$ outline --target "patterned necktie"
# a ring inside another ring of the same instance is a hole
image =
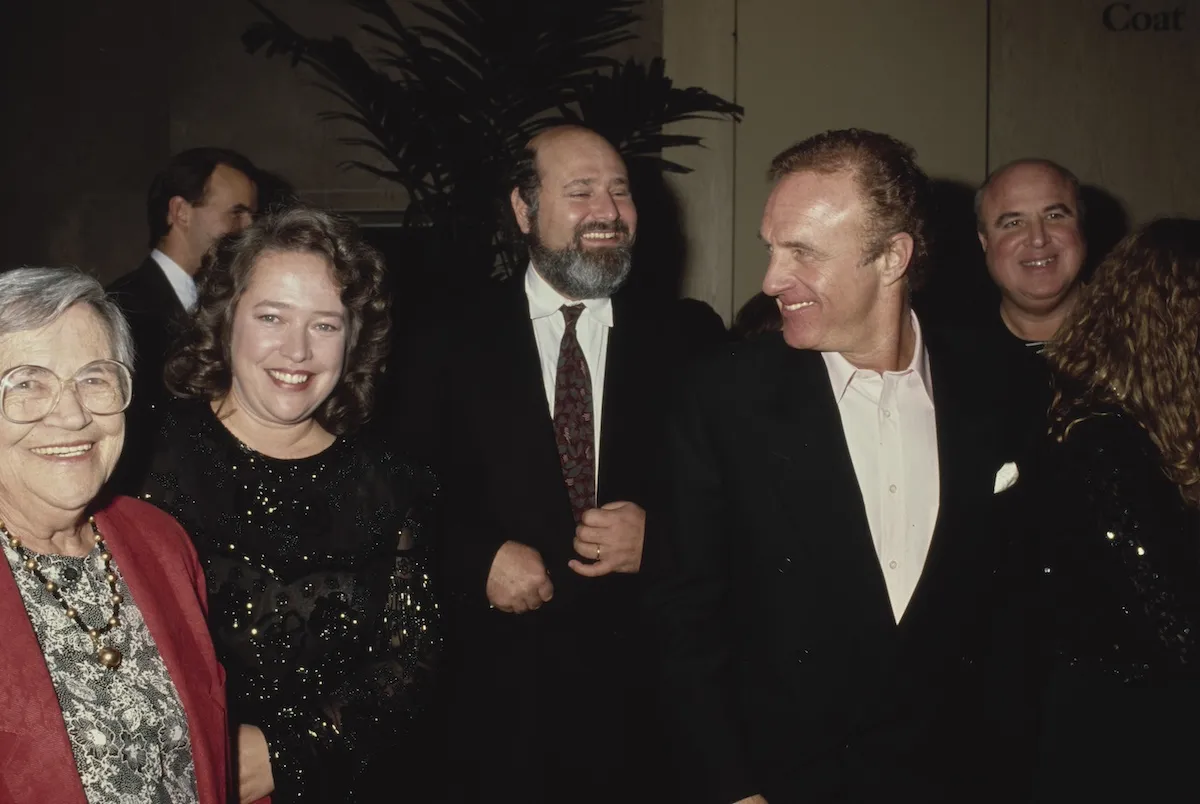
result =
[[[584,309],[583,305],[563,305],[561,309],[566,325],[560,348],[556,373],[554,415],[554,426],[561,468],[577,523],[585,510],[595,507],[596,484],[595,471],[595,438],[592,389],[590,375],[583,351],[577,337],[577,322]]]

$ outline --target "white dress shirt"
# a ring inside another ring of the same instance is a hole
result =
[[[194,279],[172,259],[160,250],[154,249],[149,256],[156,262],[166,277],[184,309],[189,312],[193,311],[197,303],[198,293]]]
[[[910,366],[901,371],[882,373],[854,368],[840,353],[827,352],[823,354],[866,511],[868,522],[897,623],[901,619],[920,577],[931,542],[939,505],[939,474],[936,427],[928,357],[914,313],[915,348]]]
[[[583,303],[585,309],[576,323],[576,333],[586,361],[592,383],[595,467],[597,479],[599,474],[604,379],[609,331],[613,324],[612,302],[609,298],[572,301],[565,298],[545,281],[530,263],[525,276],[525,288],[542,370],[549,415],[553,418],[557,367],[562,339],[566,328],[565,319],[560,309],[564,305]]]

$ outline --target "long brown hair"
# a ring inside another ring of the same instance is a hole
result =
[[[1121,241],[1101,264],[1091,282],[1083,290],[1058,340],[1047,348],[1047,356],[1061,383],[1051,407],[1051,431],[1064,438],[1071,426],[1102,407],[1117,407],[1138,422],[1148,433],[1162,458],[1164,472],[1179,488],[1185,500],[1196,507],[1200,502],[1200,221],[1164,218],[1147,223]]]

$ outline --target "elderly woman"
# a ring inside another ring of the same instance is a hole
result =
[[[431,601],[419,551],[419,502],[429,493],[427,477],[362,434],[388,345],[389,320],[382,261],[347,220],[317,210],[295,208],[265,215],[241,233],[225,238],[205,260],[194,322],[165,368],[168,388],[179,398],[169,405],[141,494],[179,519],[188,528],[205,566],[211,605],[210,628],[228,678],[230,717],[237,726],[240,796],[243,803],[269,795],[275,804],[308,801],[330,803],[368,800],[379,785],[416,801],[411,785],[422,770],[416,758],[432,739],[413,724],[428,691],[425,669],[436,642]]]
[[[1017,598],[1010,647],[1028,647],[1025,679],[1029,692],[1035,801],[1174,801],[1195,787],[1193,766],[1200,744],[1195,728],[1200,716],[1200,292],[1200,220],[1162,219],[1145,225],[1121,242],[1100,266],[1055,343],[1046,350],[1058,389],[1050,413],[1049,433],[1036,453],[1018,464],[1017,483],[1008,491],[1013,533],[1019,535],[1010,581]]]
[[[205,623],[203,578],[192,543],[174,520],[148,504],[121,496],[107,501],[98,497],[121,452],[125,429],[124,412],[130,401],[132,345],[127,324],[95,280],[71,269],[23,268],[0,274],[0,541],[4,554],[0,580],[0,804],[111,802],[224,804],[226,792],[226,734],[222,676]]]

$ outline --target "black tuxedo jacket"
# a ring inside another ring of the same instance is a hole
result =
[[[449,592],[446,681],[450,684],[454,751],[490,756],[506,778],[529,780],[530,774],[552,776],[572,760],[554,753],[572,750],[593,770],[597,750],[603,753],[606,770],[619,775],[630,719],[649,709],[637,689],[650,686],[638,614],[639,576],[614,574],[590,580],[571,571],[575,524],[560,465],[524,283],[518,278],[487,290],[459,295],[436,307],[439,320],[423,322],[404,344],[401,372],[392,382],[394,425],[404,448],[425,457],[441,481],[441,581]],[[653,522],[652,494],[663,403],[672,371],[691,347],[669,311],[651,310],[617,294],[607,350],[599,456],[598,503],[629,501],[643,506]],[[485,585],[496,551],[510,539],[538,549],[554,583],[554,598],[537,611],[516,616],[488,608]],[[550,783],[513,799],[524,801],[584,801],[578,790],[562,790]],[[480,800],[507,800],[494,785],[479,795]],[[474,736],[484,743],[471,749]]]
[[[148,468],[150,445],[156,425],[160,404],[168,395],[163,379],[163,369],[171,347],[186,321],[187,314],[165,274],[152,257],[148,256],[137,269],[119,278],[107,287],[108,293],[121,308],[130,326],[135,348],[133,399],[127,418],[127,433],[120,463],[116,471],[116,484],[134,488]]]
[[[981,634],[995,548],[988,525],[995,478],[1006,449],[988,409],[997,398],[984,369],[930,336],[928,340],[940,463],[940,509],[922,577],[900,622],[896,624],[824,361],[819,353],[792,349],[776,334],[725,349],[694,372],[668,428],[667,471],[671,489],[657,536],[670,541],[672,563],[648,579],[647,599],[661,653],[661,699],[691,802],[726,804],[759,792],[771,802],[979,800],[980,795],[960,796],[981,780],[975,735],[982,723],[978,665],[988,647]]]
[[[123,311],[130,325],[136,349],[135,372],[135,399],[139,394],[160,399],[164,394],[162,371],[170,347],[178,333],[187,314],[165,274],[152,257],[147,257],[138,268],[114,281],[106,290]]]

